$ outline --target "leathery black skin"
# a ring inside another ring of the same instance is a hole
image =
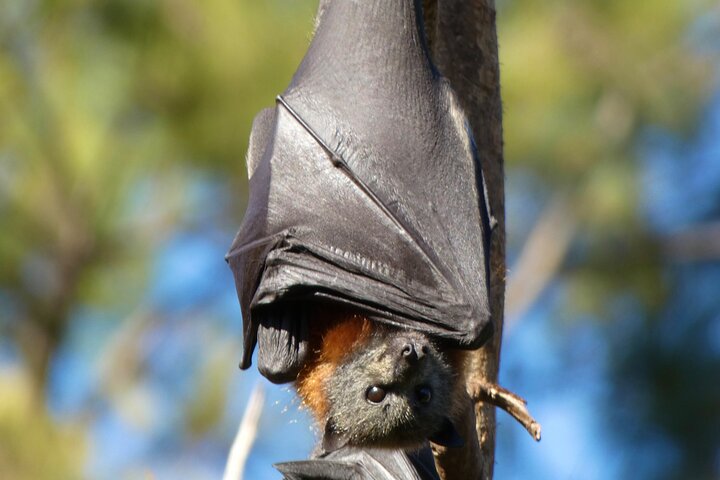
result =
[[[254,122],[247,159],[251,195],[243,222],[226,258],[234,274],[243,315],[244,345],[241,368],[249,368],[255,345],[259,346],[258,369],[274,383],[292,382],[308,357],[307,336],[314,326],[302,307],[309,302],[329,302],[360,310],[374,321],[419,331],[454,348],[473,349],[484,343],[492,333],[488,296],[488,248],[492,222],[480,164],[467,121],[449,85],[433,67],[426,47],[419,0],[327,0],[322,3],[315,35],[288,88],[277,98],[276,107],[260,111]]]

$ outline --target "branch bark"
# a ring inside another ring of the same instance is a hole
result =
[[[426,28],[435,64],[452,85],[472,126],[488,189],[491,212],[497,221],[492,237],[490,256],[491,276],[490,280],[491,312],[496,329],[493,339],[484,346],[470,355],[466,378],[468,385],[478,380],[490,384],[497,384],[502,334],[506,269],[505,258],[504,169],[503,163],[502,108],[500,93],[498,51],[494,0],[425,0],[426,16]],[[438,469],[445,480],[478,478],[489,479],[493,477],[495,446],[495,406],[481,400],[474,405],[476,443],[468,441],[464,448],[451,451],[434,447]]]
[[[470,396],[473,400],[485,402],[496,406],[504,410],[524,426],[530,435],[537,441],[541,441],[541,426],[532,416],[527,408],[527,401],[516,394],[498,385],[487,383],[479,380],[468,380],[468,389]]]

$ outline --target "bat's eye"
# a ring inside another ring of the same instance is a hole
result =
[[[377,386],[370,386],[366,392],[366,398],[369,402],[374,403],[379,403],[383,401],[386,395],[386,391],[382,388]]]
[[[420,403],[427,404],[431,401],[432,397],[432,389],[428,386],[419,386],[416,391],[416,396]]]

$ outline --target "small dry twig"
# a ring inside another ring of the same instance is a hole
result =
[[[507,285],[506,300],[506,317],[504,327],[506,333],[514,327],[517,321],[533,304],[555,277],[563,262],[569,249],[576,230],[576,221],[571,205],[571,199],[565,194],[557,194],[555,198],[547,205],[533,229],[522,250],[520,257],[511,269],[511,274]]]
[[[231,447],[223,478],[223,480],[242,480],[245,466],[248,456],[257,435],[258,426],[264,402],[264,390],[259,383],[253,390],[235,438]]]
[[[663,238],[660,242],[663,253],[674,260],[690,262],[695,261],[714,260],[720,258],[720,222],[712,222],[710,223],[691,226],[690,228],[672,234],[667,237]]]
[[[527,408],[527,401],[512,392],[498,385],[481,381],[477,381],[469,385],[469,394],[473,400],[485,402],[500,408],[509,414],[525,427],[530,434],[536,441],[540,441],[541,437],[541,425],[532,417]]]

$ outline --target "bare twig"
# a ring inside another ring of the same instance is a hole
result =
[[[248,456],[257,435],[258,426],[264,402],[264,390],[259,383],[254,389],[251,395],[237,433],[231,448],[223,477],[223,480],[242,480],[245,466]]]
[[[511,271],[507,289],[505,330],[511,329],[515,322],[537,299],[556,274],[566,255],[575,232],[576,222],[568,200],[564,195],[558,194],[546,207],[533,229],[523,249],[519,258]]]
[[[145,335],[152,324],[158,320],[157,313],[144,306],[140,306],[133,313],[126,317],[103,348],[101,356],[95,363],[98,388],[106,397],[111,398],[120,393],[126,392],[130,384],[136,381],[141,372],[143,360],[140,351],[141,338]]]
[[[682,261],[692,261],[715,260],[720,258],[720,221],[691,227],[668,236],[661,240],[662,251],[668,256],[674,259]]]
[[[512,392],[498,385],[477,380],[469,385],[469,394],[474,400],[489,403],[498,407],[505,411],[523,425],[530,434],[536,441],[540,441],[541,437],[541,426],[532,416],[527,408],[527,401]]]

